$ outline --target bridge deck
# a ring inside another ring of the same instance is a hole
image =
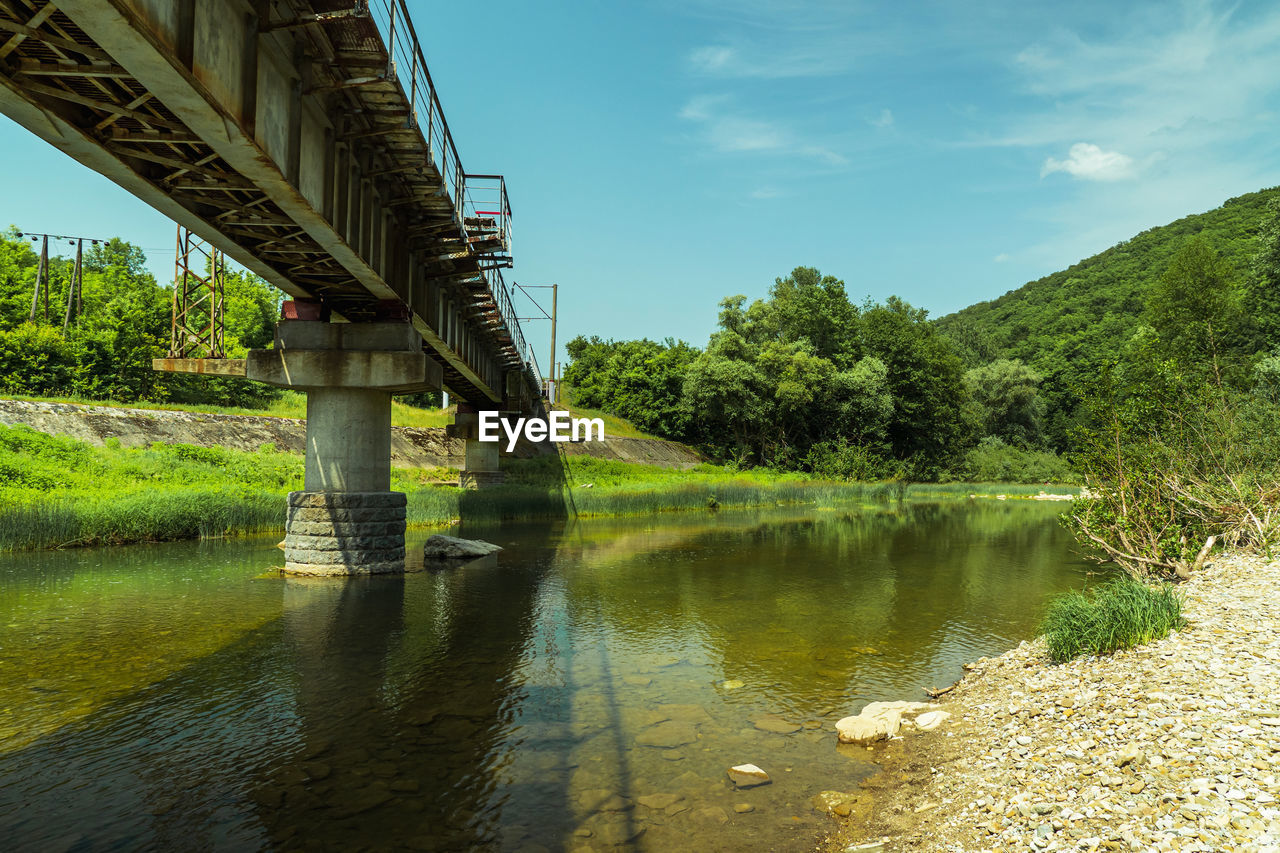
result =
[[[423,335],[425,349],[443,365],[446,388],[468,402],[491,405],[509,393],[504,377],[514,370],[535,397],[539,386],[500,269],[510,265],[511,214],[502,177],[465,174],[402,0],[279,2],[263,17],[236,0],[202,4],[135,0],[0,0],[0,108],[33,131],[177,219],[295,297],[319,300],[341,318],[354,322],[407,316]]]

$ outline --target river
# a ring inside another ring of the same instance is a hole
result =
[[[864,749],[837,746],[833,723],[875,699],[922,699],[922,688],[953,683],[965,662],[1001,652],[1032,636],[1047,596],[1084,585],[1089,568],[1056,520],[1061,504],[957,500],[832,509],[796,508],[501,526],[461,525],[456,534],[498,542],[505,552],[457,567],[352,581],[281,578],[274,538],[0,555],[0,843],[6,851],[166,850],[606,850],[808,850],[832,820],[810,804],[821,790],[853,790],[872,769]],[[770,773],[770,785],[735,791],[724,770],[749,761]],[[411,554],[429,533],[410,531]]]

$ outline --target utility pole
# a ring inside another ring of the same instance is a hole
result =
[[[552,301],[550,347],[551,349],[549,367],[550,367],[553,398],[551,402],[557,405],[560,397],[556,366],[556,348],[557,310],[558,284],[552,284]]]
[[[42,242],[35,291],[29,317],[30,322],[36,322],[38,312],[42,315],[44,322],[49,322],[49,304],[50,274],[48,248],[50,239],[57,240],[67,240],[69,244],[76,246],[76,255],[67,297],[67,309],[64,317],[63,332],[68,331],[72,321],[83,313],[83,245],[86,240],[93,245],[109,242],[102,239],[76,237],[65,235],[18,232],[18,238],[28,237],[34,242],[38,239]]]
[[[558,403],[560,398],[555,357],[556,351],[558,284],[548,285],[523,285],[513,282],[513,286],[527,297],[543,316],[537,317],[517,317],[518,322],[526,322],[538,320],[549,320],[551,324],[550,342],[551,346],[551,357],[548,367],[549,375],[545,377],[548,387],[548,400],[553,404]],[[533,289],[552,289],[551,311],[549,312],[528,292]],[[533,362],[533,350],[530,345],[529,352],[529,358]]]
[[[30,322],[36,321],[38,307],[43,293],[43,319],[48,322],[48,243],[49,235],[45,234],[32,236],[33,241],[39,235],[42,239],[42,245],[37,275],[36,286],[29,317]]]
[[[79,317],[83,311],[82,292],[83,288],[82,271],[83,238],[78,238],[75,262],[71,281],[69,286],[66,310],[64,318],[63,330],[64,336],[69,330],[72,320]]]

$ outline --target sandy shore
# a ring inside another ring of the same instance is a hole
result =
[[[823,850],[944,851],[1111,850],[1280,851],[1280,564],[1244,554],[1218,558],[1184,585],[1188,626],[1165,639],[1103,659],[1087,657],[1058,667],[1050,663],[1041,641],[1026,643],[997,658],[980,660],[956,690],[943,698],[942,707],[953,715],[942,728],[928,733],[907,733],[867,753],[885,769],[861,793],[858,815],[827,840]]]

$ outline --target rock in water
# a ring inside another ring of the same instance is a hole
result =
[[[836,723],[840,743],[851,743],[866,745],[897,735],[902,723],[903,716],[915,716],[927,711],[937,710],[937,706],[921,702],[873,702],[866,705],[859,715],[843,718]]]
[[[740,788],[754,787],[760,785],[768,784],[772,781],[766,772],[754,764],[745,764],[732,767],[727,770],[728,777]]]
[[[499,546],[480,540],[470,540],[436,534],[429,537],[424,546],[424,557],[429,558],[458,559],[467,559],[489,555],[504,550]]]
[[[893,732],[889,720],[883,717],[866,717],[858,715],[843,718],[836,723],[836,728],[839,742],[866,745],[889,738]]]

